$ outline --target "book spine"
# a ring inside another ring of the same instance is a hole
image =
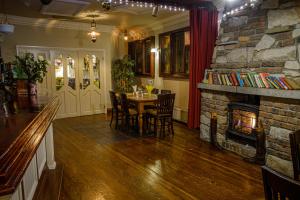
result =
[[[259,76],[260,74],[261,79],[263,82],[266,88],[270,88],[270,86],[267,81],[265,77],[264,73],[260,73]]]
[[[242,79],[241,80],[241,76],[239,72],[237,72],[236,75],[239,82],[239,85],[242,87],[244,87],[244,83]]]

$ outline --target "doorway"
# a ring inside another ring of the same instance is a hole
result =
[[[21,55],[25,53],[32,53],[35,58],[46,59],[49,63],[47,74],[42,83],[38,83],[38,95],[50,97],[56,96],[60,99],[61,105],[57,114],[57,118],[62,118],[105,113],[105,90],[106,90],[104,78],[105,70],[105,50],[83,49],[61,48],[21,46],[17,46],[17,55]]]

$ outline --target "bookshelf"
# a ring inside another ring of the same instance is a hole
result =
[[[262,96],[275,97],[280,98],[291,99],[295,99],[300,100],[300,90],[287,90],[273,89],[259,88],[247,87],[233,86],[219,85],[202,83],[198,83],[198,88],[201,89],[226,92],[241,94],[246,94]]]

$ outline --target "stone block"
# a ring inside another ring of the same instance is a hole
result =
[[[245,36],[241,36],[238,38],[239,42],[243,42],[244,43],[250,41],[250,37]]]
[[[286,61],[284,67],[286,69],[299,70],[300,69],[300,65],[298,61]]]
[[[264,9],[273,9],[278,8],[279,4],[279,0],[265,0],[267,1],[263,1],[261,8]]]
[[[266,159],[266,165],[274,170],[290,177],[293,177],[293,166],[291,161],[288,161],[272,155],[267,154]]]
[[[205,125],[206,124],[201,124],[200,127],[200,138],[206,141],[209,141],[210,139],[210,130],[209,126]]]
[[[300,71],[298,70],[283,70],[283,72],[286,76],[295,77],[300,77]]]
[[[272,126],[271,125],[270,130],[269,137],[276,138],[274,139],[289,141],[289,134],[293,131],[285,129]]]
[[[201,124],[203,124],[209,126],[210,124],[210,119],[206,116],[202,114],[200,120],[201,120]]]
[[[247,52],[247,48],[239,48],[232,50],[228,55],[227,53],[227,58],[228,62],[239,63],[245,63],[249,60],[247,60],[248,56]]]
[[[300,9],[299,7],[295,7],[293,8],[281,10],[272,10],[268,11],[268,27],[269,29],[280,26],[286,26],[295,25],[299,23],[300,23]]]
[[[293,29],[289,26],[280,26],[278,27],[270,28],[264,32],[267,34],[271,34],[280,33],[290,31]]]
[[[228,26],[231,27],[237,27],[247,24],[248,20],[248,16],[241,16],[239,17],[232,17],[228,19]]]
[[[289,47],[278,48],[262,50],[256,53],[255,54],[253,60],[256,61],[269,61],[278,62],[285,61],[289,60],[292,61],[296,60],[296,47],[294,46],[287,46]]]
[[[300,35],[300,29],[295,29],[294,31],[293,29],[292,36],[294,38],[298,38]]]
[[[264,49],[268,49],[272,47],[275,42],[275,39],[272,37],[266,34],[266,35],[263,36],[257,45],[256,44],[255,50],[259,51]]]
[[[292,7],[295,7],[296,5],[297,4],[293,1],[289,2],[288,2],[280,5],[280,9],[284,9]]]

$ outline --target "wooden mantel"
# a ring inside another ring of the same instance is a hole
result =
[[[289,90],[271,89],[261,88],[243,87],[235,86],[217,85],[211,84],[199,83],[198,86],[199,89],[203,89],[208,90],[226,92],[242,94],[248,94],[253,95],[264,96],[281,98],[290,99],[294,99],[299,100],[300,98],[300,90]]]
[[[55,168],[54,152],[48,152],[48,147],[53,149],[52,122],[59,107],[59,101],[56,97],[46,102],[42,110],[38,113],[34,113],[27,111],[20,111],[20,113],[6,117],[0,117],[0,191],[0,199],[11,199],[13,195],[20,185],[21,182],[27,169],[33,160],[38,160],[37,152],[43,142],[45,159],[44,163],[47,162],[48,168]]]

